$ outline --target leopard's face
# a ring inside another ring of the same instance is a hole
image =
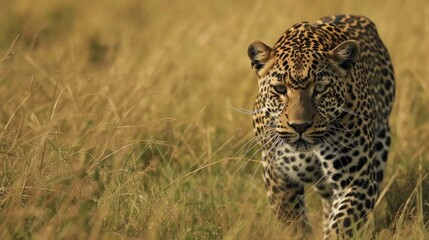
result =
[[[359,45],[354,41],[345,41],[333,49],[325,50],[308,47],[294,46],[291,40],[279,42],[272,49],[260,42],[254,42],[250,44],[248,53],[259,79],[259,92],[255,107],[255,126],[258,134],[264,138],[269,135],[288,145],[294,151],[308,151],[312,150],[325,140],[324,136],[335,130],[335,122],[342,112],[346,101],[345,96],[347,90],[344,79],[359,54]]]
[[[278,59],[269,73],[261,79],[261,85],[259,97],[261,98],[259,101],[265,104],[267,114],[263,115],[268,118],[268,125],[266,130],[273,131],[286,143],[293,147],[294,149],[303,151],[312,149],[323,140],[323,136],[329,131],[333,131],[332,127],[329,128],[330,124],[341,114],[345,101],[345,97],[346,87],[339,74],[336,73],[334,68],[327,61],[319,60],[314,63],[319,63],[317,67],[311,68],[304,74],[294,68],[293,64],[290,64],[288,70],[284,70],[285,60]],[[285,63],[289,62],[289,58]]]

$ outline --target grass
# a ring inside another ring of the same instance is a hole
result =
[[[272,46],[282,32],[296,22],[305,20],[314,21],[323,16],[339,13],[365,14],[376,23],[380,33],[392,56],[397,78],[397,97],[391,118],[393,139],[382,196],[371,221],[360,238],[391,239],[426,239],[429,234],[429,180],[427,176],[429,168],[429,108],[428,50],[429,34],[429,6],[424,0],[404,1],[333,1],[317,3],[313,1],[212,1],[203,3],[199,1],[90,1],[76,0],[31,2],[22,0],[12,1],[0,0],[0,183],[0,239],[291,239],[293,232],[282,228],[269,208],[261,178],[258,149],[251,140],[253,136],[250,116],[239,112],[235,108],[251,109],[257,90],[257,83],[246,55],[247,43],[258,38]],[[321,238],[321,205],[312,190],[307,192],[310,220],[314,226],[314,239]]]

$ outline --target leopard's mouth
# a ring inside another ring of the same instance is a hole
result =
[[[315,144],[305,140],[306,139],[300,138],[299,139],[289,144],[297,151],[299,151],[304,152],[313,150],[313,149],[315,146]]]
[[[314,150],[319,144],[320,142],[319,137],[320,133],[325,133],[324,131],[312,132],[310,133],[298,134],[287,131],[278,131],[277,129],[277,136],[284,140],[284,142],[288,144],[292,149],[292,151],[302,152],[306,152]]]

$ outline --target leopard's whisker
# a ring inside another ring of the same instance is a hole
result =
[[[266,109],[264,108],[251,110],[240,107],[237,107],[231,106],[233,109],[241,113],[245,114],[250,115],[262,112]]]

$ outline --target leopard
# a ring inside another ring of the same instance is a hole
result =
[[[373,210],[378,198],[391,143],[391,134],[389,120],[395,96],[395,79],[393,65],[388,50],[380,38],[375,24],[368,17],[347,14],[324,17],[312,23],[306,21],[298,23],[285,31],[272,48],[260,41],[254,41],[249,44],[247,54],[258,80],[258,92],[252,113],[255,136],[261,147],[264,184],[270,205],[282,223],[286,225],[293,224],[305,232],[311,232],[311,226],[307,217],[304,196],[312,189],[320,196],[323,213],[323,239],[352,238],[368,219]]]

